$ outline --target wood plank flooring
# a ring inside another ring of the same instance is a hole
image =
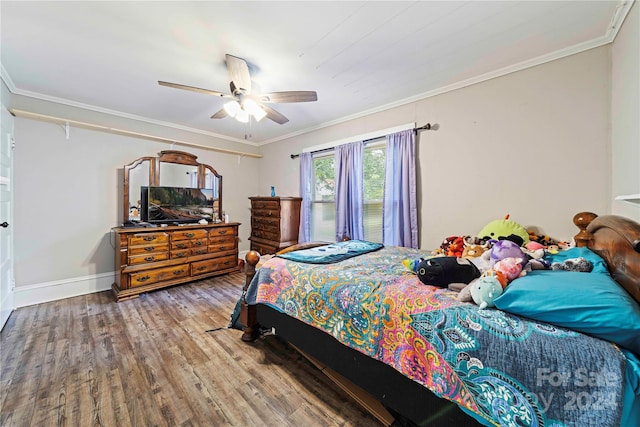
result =
[[[271,336],[247,345],[240,340],[241,331],[226,328],[231,313],[241,291],[244,275],[237,273],[144,294],[136,299],[116,303],[109,291],[16,309],[0,334],[0,426],[348,426],[380,426],[379,422],[364,411],[306,360]]]

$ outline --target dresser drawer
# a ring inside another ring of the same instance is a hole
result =
[[[279,241],[279,230],[274,231],[270,231],[259,229],[252,229],[251,236],[266,240]]]
[[[160,243],[164,243],[168,242],[168,233],[157,232],[159,233],[145,233],[135,234],[128,237],[128,246],[145,245],[151,243],[155,244]]]
[[[216,271],[228,269],[232,268],[237,267],[238,263],[238,259],[236,255],[235,255],[205,260],[191,263],[191,275],[198,275]]]
[[[128,259],[129,265],[142,264],[142,263],[155,262],[165,260],[169,258],[169,254],[165,251],[166,252],[162,252],[131,256]]]
[[[191,251],[191,255],[203,255],[209,253],[208,246],[201,246],[203,247],[192,248]]]
[[[158,244],[150,244],[142,246],[131,246],[128,248],[129,256],[131,257],[144,254],[153,254],[161,252],[166,252],[170,249],[168,243],[160,243]]]
[[[277,217],[269,217],[259,216],[257,217],[255,216],[251,218],[251,224],[252,228],[272,229],[278,229],[280,226],[280,219]]]
[[[228,236],[235,236],[235,228],[233,227],[219,227],[215,228],[212,228],[209,232],[209,237]]]
[[[189,265],[177,265],[179,266],[174,266],[144,271],[130,274],[130,282],[132,287],[147,285],[160,282],[186,277],[189,275]]]
[[[235,246],[237,240],[235,235],[229,235],[227,236],[210,236],[209,241],[209,245],[222,244],[232,244]]]
[[[172,250],[170,254],[171,258],[172,259],[187,258],[191,253],[191,249],[179,249],[175,250]]]
[[[225,252],[226,251],[235,250],[237,247],[235,241],[233,242],[227,242],[212,244],[209,245],[208,250],[209,253]]]
[[[278,209],[252,209],[252,216],[253,218],[258,217],[264,217],[268,218],[270,217],[275,218],[279,218],[280,216],[280,210]]]
[[[278,200],[253,200],[251,203],[252,209],[260,209],[279,210],[280,208],[280,204]]]
[[[177,241],[183,240],[198,239],[207,238],[207,231],[204,229],[194,230],[190,230],[186,229],[186,230],[175,231],[171,233],[172,242]]]

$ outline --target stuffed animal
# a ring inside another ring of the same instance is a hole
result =
[[[481,245],[475,244],[465,244],[461,257],[464,258],[475,258],[481,256],[487,249],[486,247]]]
[[[490,258],[492,267],[495,266],[495,263],[506,258],[520,258],[523,262],[524,267],[524,260],[526,260],[526,257],[523,252],[519,245],[509,240],[500,240],[493,245],[490,252]]]
[[[574,258],[566,259],[563,263],[556,262],[551,264],[551,270],[559,270],[579,272],[591,272],[593,269],[593,263],[590,261],[582,257]]]
[[[416,273],[421,282],[425,284],[444,287],[453,282],[463,283],[468,283],[481,275],[476,266],[467,259],[454,257],[434,257],[422,260],[418,265]]]
[[[509,219],[509,213],[501,220],[495,220],[488,223],[478,234],[478,238],[486,240],[492,239],[497,240],[502,240],[506,239],[514,242],[520,246],[529,242],[529,235],[526,229],[521,225]]]
[[[547,245],[546,253],[549,254],[554,255],[559,253],[559,248],[557,244],[552,244],[548,246]]]
[[[415,274],[417,274],[418,266],[423,259],[424,258],[415,258],[413,259],[406,259],[402,261],[402,263],[405,267],[409,271]]]
[[[501,295],[503,291],[501,284],[495,276],[483,276],[478,279],[473,281],[470,285],[470,291],[473,301],[478,305],[481,310],[486,308],[495,306],[494,299]]]
[[[518,258],[508,257],[496,262],[494,266],[494,270],[503,274],[507,281],[507,284],[517,278],[525,275],[527,273],[523,269],[523,262],[522,258]],[[503,289],[504,287],[507,285],[503,285]]]
[[[494,269],[489,269],[482,274],[482,276],[493,276],[498,280],[504,290],[509,282],[506,276],[502,271]]]
[[[553,245],[553,244],[557,244],[557,241],[556,241],[547,235],[541,234],[536,233],[536,230],[532,229],[527,230],[530,242],[531,241],[537,242],[544,246]]]
[[[446,256],[461,257],[464,247],[465,242],[464,237],[460,236],[451,236],[444,239],[444,240],[440,247],[442,250],[444,255]]]

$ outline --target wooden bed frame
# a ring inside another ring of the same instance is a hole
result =
[[[393,423],[424,426],[479,425],[469,416],[465,414],[453,403],[438,397],[425,388],[384,364],[342,344],[326,333],[265,305],[260,304],[249,306],[243,300],[240,319],[243,326],[242,341],[253,341],[258,337],[260,326],[274,328],[276,334],[291,344],[384,424],[389,426]],[[579,230],[575,238],[576,246],[585,246],[597,253],[605,260],[612,276],[640,304],[640,224],[623,217],[612,215],[599,216],[590,212],[582,212],[574,216],[573,221]],[[260,255],[253,250],[246,254],[246,289],[255,274]],[[312,242],[287,248],[282,253],[327,244],[326,242]]]

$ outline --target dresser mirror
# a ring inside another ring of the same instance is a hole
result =
[[[173,150],[161,151],[157,157],[142,157],[124,166],[123,209],[123,216],[124,222],[131,222],[140,221],[141,188],[148,186],[159,186],[193,188],[203,188],[212,189],[213,199],[213,214],[214,222],[222,221],[222,178],[212,166],[197,162],[197,157],[189,153]]]

